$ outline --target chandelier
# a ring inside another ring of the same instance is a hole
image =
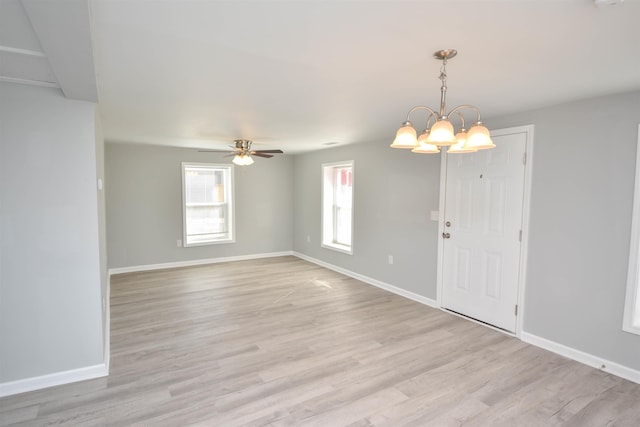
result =
[[[451,49],[436,51],[434,57],[443,62],[439,78],[442,82],[440,107],[438,112],[426,106],[415,106],[408,112],[406,120],[398,130],[395,139],[389,147],[408,149],[416,153],[439,153],[442,147],[448,147],[447,153],[467,153],[495,147],[488,130],[481,121],[480,112],[477,108],[471,105],[460,105],[446,113],[446,93],[447,89],[446,82],[447,78],[446,69],[447,60],[456,56],[458,51]],[[417,110],[426,110],[428,114],[427,123],[425,129],[419,137],[409,118],[412,113]],[[474,110],[477,114],[477,119],[472,124],[468,131],[465,128],[462,110]],[[460,126],[456,134],[450,117],[456,117],[461,121]]]

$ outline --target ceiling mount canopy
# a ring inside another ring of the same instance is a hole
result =
[[[447,60],[453,58],[457,55],[457,51],[453,49],[444,49],[434,53],[433,57],[443,62],[440,72],[441,88],[441,98],[438,112],[426,106],[415,106],[408,112],[406,120],[398,130],[391,147],[409,149],[416,153],[439,153],[442,147],[448,147],[447,153],[463,153],[474,152],[478,150],[494,148],[495,145],[491,139],[489,131],[482,122],[479,109],[471,105],[460,105],[447,112],[446,107],[447,76],[446,71]],[[426,126],[419,138],[409,116],[416,110],[424,110],[428,113]],[[465,127],[462,111],[473,110],[476,114],[476,119],[472,124],[468,131]],[[452,117],[461,122],[456,134],[451,120]]]

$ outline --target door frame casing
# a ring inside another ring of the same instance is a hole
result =
[[[493,137],[522,133],[526,134],[526,161],[524,167],[524,184],[522,218],[522,238],[519,256],[520,264],[517,287],[517,297],[518,311],[516,319],[516,325],[515,336],[519,338],[522,332],[525,307],[525,288],[528,252],[530,204],[531,196],[531,186],[534,134],[534,124],[519,126],[490,131]],[[444,240],[442,236],[444,229],[444,218],[446,198],[447,154],[442,151],[441,156],[439,203],[438,238],[436,302],[440,308],[445,309],[442,305],[444,248]],[[486,326],[490,325],[468,318],[470,320]],[[496,330],[511,334],[496,327]]]

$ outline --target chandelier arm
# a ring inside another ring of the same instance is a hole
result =
[[[465,129],[465,124],[464,117],[462,113],[459,112],[461,111],[456,111],[461,121],[461,129]]]
[[[415,106],[417,107],[413,107],[407,114],[407,116],[406,121],[410,121],[410,116],[414,111],[419,110],[426,110],[431,114],[429,115],[434,115],[437,119],[438,115],[435,111],[428,107],[424,106]]]
[[[476,107],[472,105],[459,105],[461,106],[457,106],[454,108],[446,115],[447,117],[454,113],[458,112],[460,115],[459,111],[466,108],[476,111],[477,115],[477,122],[481,122],[481,119],[480,110]]]
[[[429,126],[432,119],[434,120],[434,123],[439,117],[439,115],[432,109],[428,107],[424,106],[417,106],[415,107],[414,107],[408,112],[407,117],[405,123],[411,123],[410,120],[410,116],[414,111],[419,110],[425,110],[429,112],[425,129],[429,129]]]
[[[426,128],[427,130],[430,129],[432,119],[434,120],[434,124],[436,120],[437,122],[437,116],[434,114],[430,114],[428,117],[426,125]]]

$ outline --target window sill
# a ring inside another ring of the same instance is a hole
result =
[[[625,324],[622,329],[625,332],[633,334],[640,335],[640,327],[636,327],[632,325],[629,325]]]
[[[323,243],[321,246],[328,249],[334,250],[338,252],[344,253],[349,255],[353,255],[353,252],[352,247],[344,245],[332,243]]]
[[[201,242],[186,243],[185,242],[184,247],[191,247],[202,246],[215,245],[220,244],[235,243],[235,239],[226,239],[224,240],[211,241]]]

